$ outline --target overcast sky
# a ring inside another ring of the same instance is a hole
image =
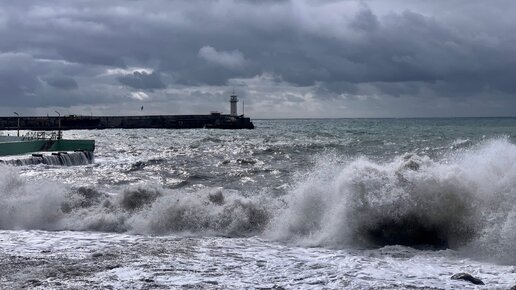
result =
[[[63,114],[123,115],[130,114],[202,114],[217,110],[228,113],[232,88],[245,102],[246,114],[254,118],[310,117],[422,117],[445,116],[516,116],[516,0],[393,1],[331,1],[229,0],[211,1],[197,0],[179,1],[157,0],[28,0],[20,1],[0,0],[0,115],[11,116],[14,110],[22,115],[52,115],[56,109]]]

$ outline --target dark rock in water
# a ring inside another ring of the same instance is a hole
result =
[[[214,203],[215,204],[220,205],[224,204],[224,196],[222,192],[220,191],[215,192],[217,193],[209,194],[209,198],[210,202]]]
[[[134,171],[142,170],[147,164],[145,162],[141,161],[137,161],[137,162],[132,164],[130,169],[128,170],[129,172]]]
[[[474,277],[471,275],[467,273],[457,273],[452,276],[451,279],[458,280],[463,280],[468,281],[476,285],[485,285],[483,281],[479,279]]]
[[[122,266],[121,264],[108,264],[110,265],[106,265],[105,268],[109,270],[113,270],[112,269],[123,267]]]
[[[414,171],[418,171],[420,167],[420,164],[413,160],[409,160],[403,164],[403,168],[409,169]]]
[[[26,284],[28,284],[33,287],[40,286],[43,284],[40,280],[34,279],[30,279],[26,281]]]
[[[508,290],[516,290],[516,285],[515,285],[513,286]]]
[[[253,159],[237,159],[237,163],[242,164],[255,164],[257,161]]]

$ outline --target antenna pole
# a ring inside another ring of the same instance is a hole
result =
[[[58,111],[54,111],[58,114],[58,135],[57,139],[61,139],[62,135],[61,128],[61,124],[60,113]]]
[[[20,117],[18,113],[16,112],[13,113],[17,116],[17,135],[19,138],[20,134]]]

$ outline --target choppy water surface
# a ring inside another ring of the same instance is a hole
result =
[[[433,119],[255,120],[256,129],[237,131],[211,130],[102,130],[65,132],[66,138],[94,138],[97,143],[94,164],[69,167],[38,164],[18,167],[0,166],[0,226],[1,284],[4,289],[29,288],[75,288],[154,289],[176,287],[219,288],[386,288],[412,288],[461,289],[475,285],[449,279],[456,272],[467,272],[484,280],[486,289],[508,288],[516,283],[516,119]]]

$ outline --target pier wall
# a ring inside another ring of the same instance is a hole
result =
[[[250,119],[242,116],[233,116],[214,113],[209,115],[157,115],[135,116],[80,116],[74,115],[58,117],[56,116],[40,116],[0,117],[0,130],[18,130],[18,121],[20,130],[60,130],[128,128],[126,129],[140,128],[157,128],[178,129],[201,128],[234,129],[253,129],[254,126]]]

